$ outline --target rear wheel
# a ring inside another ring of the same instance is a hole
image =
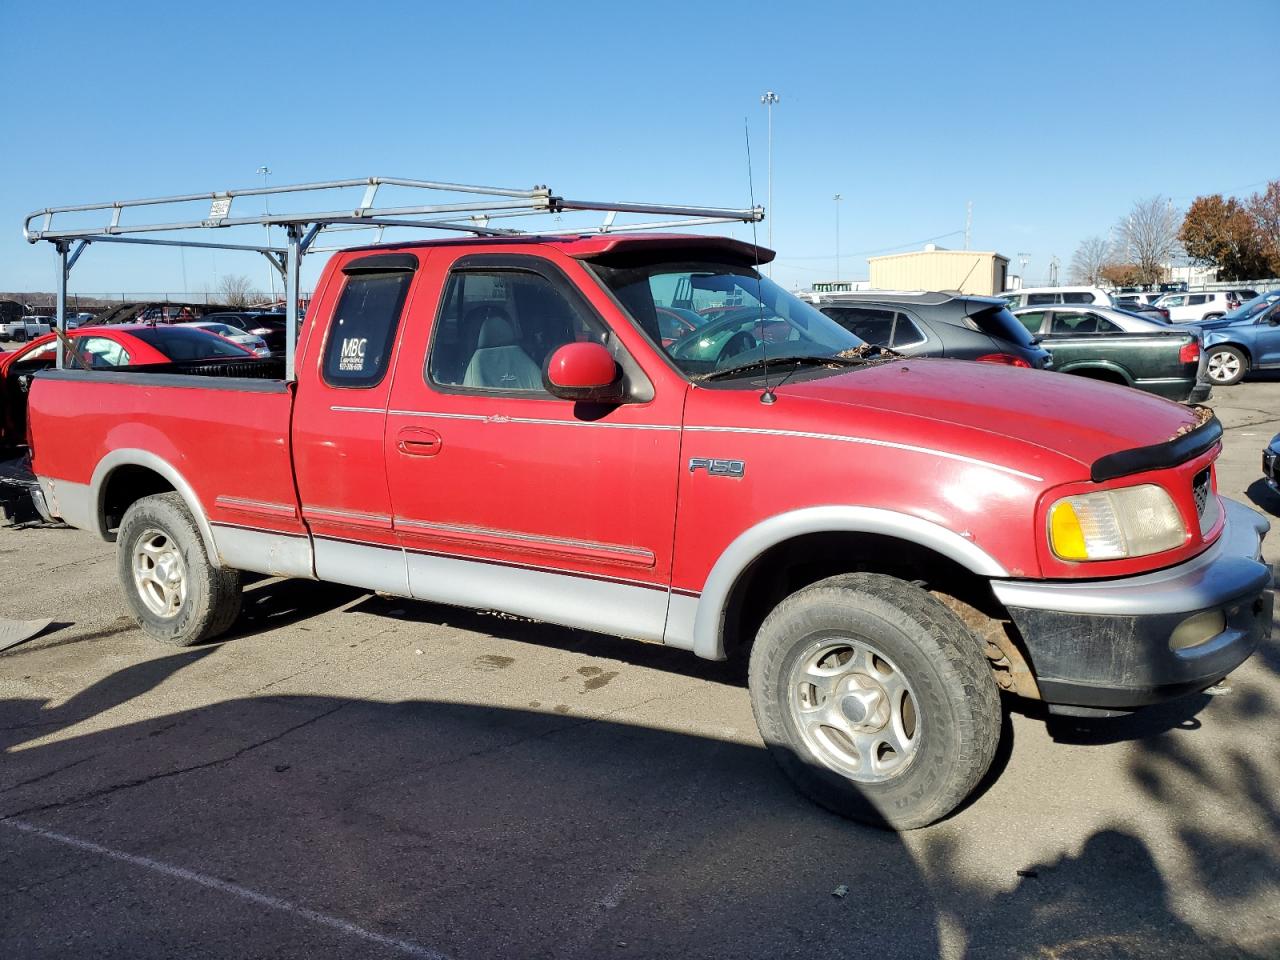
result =
[[[137,622],[148,635],[171,645],[188,646],[216,636],[228,630],[239,612],[241,603],[241,580],[239,572],[213,565],[210,561],[195,522],[181,497],[174,492],[141,498],[126,511],[118,533],[118,573],[127,600]]]
[[[991,763],[1000,734],[1001,712],[997,687],[977,642],[950,610],[920,588],[879,574],[850,574],[824,580],[785,599],[761,626],[751,655],[750,686],[757,723],[774,758],[802,792],[836,813],[880,826],[904,829],[926,826],[947,815],[973,791]]]
[[[1209,348],[1206,364],[1206,371],[1209,378],[1215,385],[1225,386],[1234,384],[1240,381],[1249,370],[1249,361],[1243,352],[1237,348],[1229,346],[1217,346]]]

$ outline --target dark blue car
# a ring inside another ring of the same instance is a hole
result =
[[[1263,293],[1219,318],[1175,326],[1201,333],[1206,362],[1206,374],[1214,385],[1225,386],[1237,383],[1252,369],[1280,368],[1280,289]]]

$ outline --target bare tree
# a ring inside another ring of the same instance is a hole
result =
[[[1148,199],[1136,201],[1130,213],[1116,225],[1117,244],[1122,260],[1137,267],[1141,283],[1157,283],[1164,279],[1164,265],[1172,260],[1179,252],[1178,237],[1183,218],[1168,198],[1158,195]]]
[[[242,308],[248,306],[255,297],[249,279],[241,275],[223,275],[218,284],[221,297],[228,306]]]
[[[1102,271],[1113,259],[1112,245],[1102,236],[1094,236],[1084,239],[1077,248],[1072,258],[1069,271],[1071,283],[1096,286],[1103,280]]]

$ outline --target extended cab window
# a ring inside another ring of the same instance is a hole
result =
[[[396,330],[413,273],[406,271],[382,273],[356,274],[349,276],[336,308],[326,344],[322,368],[323,379],[331,387],[368,388],[380,383],[387,371]]]
[[[550,279],[538,273],[517,269],[456,269],[446,284],[428,362],[429,379],[438,385],[489,391],[511,391],[546,394],[541,377],[545,362],[556,349],[571,342],[604,342],[607,334],[601,323]]]
[[[1062,295],[1062,302],[1068,304],[1087,304],[1096,302],[1093,294],[1089,292],[1067,292]]]

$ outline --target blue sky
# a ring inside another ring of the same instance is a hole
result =
[[[0,2],[0,113],[7,133],[0,185],[0,290],[51,289],[54,273],[49,245],[29,246],[19,236],[23,214],[42,206],[256,185],[255,168],[269,164],[275,183],[380,175],[518,186],[546,183],[565,196],[747,206],[744,117],[751,127],[757,203],[766,200],[764,92],[774,89],[774,210],[775,280],[804,286],[835,273],[835,193],[841,193],[842,276],[866,277],[866,253],[910,248],[929,237],[959,248],[967,201],[973,201],[973,248],[1030,253],[1029,279],[1046,277],[1050,255],[1067,265],[1081,238],[1106,232],[1136,199],[1164,193],[1182,206],[1202,192],[1248,193],[1280,174],[1280,127],[1276,122],[1278,0],[1034,3],[884,2],[406,3],[43,3]],[[100,247],[88,250],[71,277],[73,292],[180,291],[214,287],[214,271],[267,278],[263,262],[248,255]],[[310,259],[303,286],[322,265],[318,256]]]

